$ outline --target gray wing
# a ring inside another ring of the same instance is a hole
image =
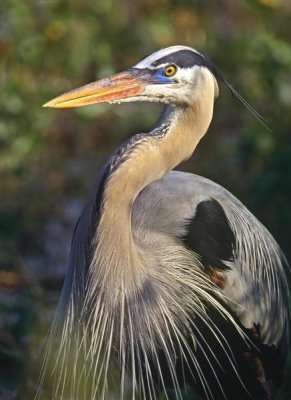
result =
[[[286,261],[278,245],[266,228],[250,213],[246,207],[229,192],[218,184],[196,175],[176,171],[172,171],[161,179],[151,184],[138,196],[133,209],[133,229],[138,230],[140,226],[156,235],[167,235],[178,237],[197,254],[205,271],[220,289],[225,300],[244,327],[251,330],[258,329],[262,342],[268,345],[274,345],[285,352],[288,341],[288,329],[289,309],[287,305],[287,294]]]

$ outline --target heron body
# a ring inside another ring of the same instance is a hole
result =
[[[58,371],[54,392],[55,398],[86,399],[109,399],[111,373],[119,383],[115,387],[119,399],[156,399],[162,391],[167,398],[183,399],[183,387],[194,387],[205,399],[271,399],[268,381],[280,378],[288,345],[288,314],[285,260],[276,242],[259,221],[226,189],[202,177],[171,170],[190,157],[210,125],[219,82],[224,83],[237,94],[206,57],[189,47],[173,46],[152,54],[128,70],[60,96],[46,105],[54,107],[71,107],[99,102],[152,101],[166,103],[165,110],[152,131],[133,136],[116,150],[104,166],[76,227],[72,243],[69,267],[51,336],[61,333],[57,363]],[[68,362],[73,353],[73,366]],[[49,359],[51,350],[50,345],[47,354]]]

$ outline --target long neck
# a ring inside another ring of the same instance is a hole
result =
[[[99,242],[104,244],[109,258],[107,262],[114,266],[115,274],[120,274],[125,265],[133,265],[138,263],[138,252],[133,241],[131,227],[131,212],[133,203],[139,192],[151,182],[160,178],[184,160],[190,157],[200,140],[205,134],[212,119],[215,85],[212,78],[201,83],[201,87],[196,99],[190,106],[178,107],[167,107],[157,127],[148,134],[137,135],[117,151],[111,160],[111,171],[104,186],[102,211],[98,229]],[[106,268],[106,275],[114,273]],[[139,265],[137,274],[142,273]]]

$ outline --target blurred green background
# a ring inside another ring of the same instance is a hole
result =
[[[209,55],[217,66],[245,98],[266,118],[273,133],[266,131],[226,89],[222,88],[216,104],[212,125],[193,157],[178,168],[203,175],[225,186],[247,205],[273,234],[290,260],[291,214],[291,0],[210,1],[192,0],[1,0],[0,9],[0,244],[0,399],[32,399],[37,382],[30,372],[41,349],[41,345],[55,309],[67,263],[70,241],[75,223],[100,167],[113,150],[125,139],[134,133],[150,129],[161,110],[160,106],[151,104],[102,105],[70,110],[43,109],[41,105],[58,94],[131,66],[146,54],[163,47],[175,44],[189,45]],[[285,383],[276,398],[286,400],[291,398],[291,374],[287,372]]]

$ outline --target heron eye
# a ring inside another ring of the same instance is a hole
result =
[[[165,76],[172,76],[176,73],[177,69],[178,68],[174,65],[170,65],[166,67],[165,66],[164,72]]]

